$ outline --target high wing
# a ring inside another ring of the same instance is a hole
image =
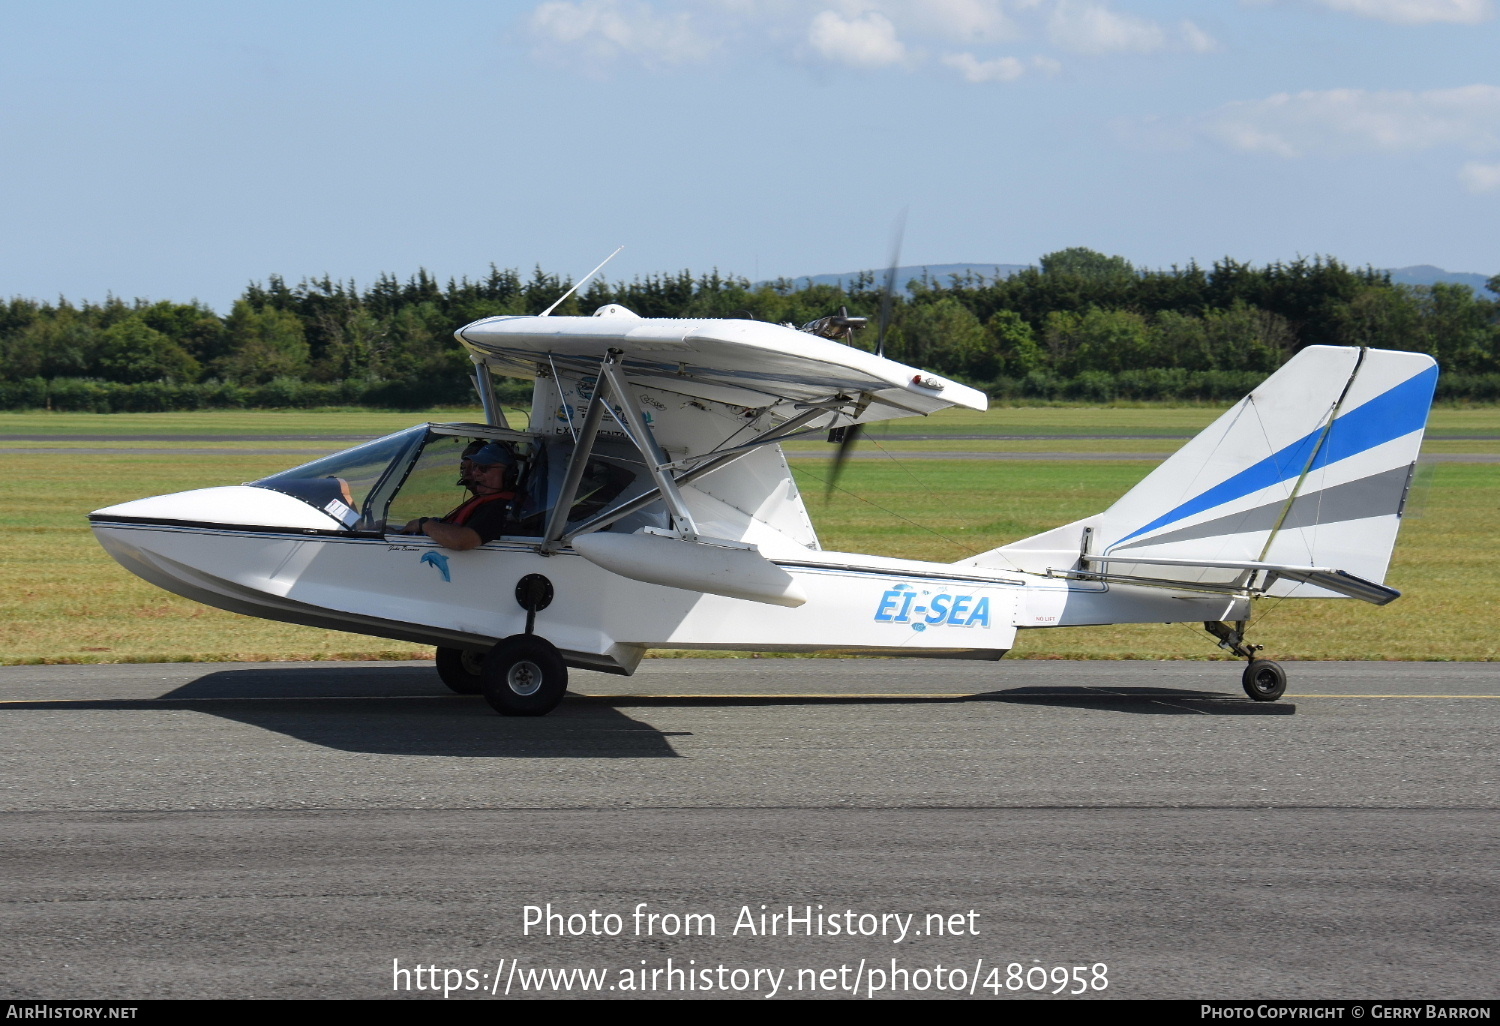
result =
[[[959,383],[837,342],[789,327],[750,320],[643,318],[613,305],[589,317],[500,316],[475,321],[454,333],[476,362],[496,374],[524,378],[593,374],[610,351],[617,350],[624,375],[634,384],[701,399],[756,409],[783,404],[823,403],[843,399],[838,416],[818,426],[825,427],[931,413],[954,406],[984,411],[988,399],[982,392]]]

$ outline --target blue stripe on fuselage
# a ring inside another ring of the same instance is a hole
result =
[[[1316,470],[1422,428],[1426,421],[1438,375],[1435,365],[1336,419],[1327,439],[1309,469]],[[1119,544],[1175,522],[1235,500],[1275,484],[1301,475],[1323,431],[1321,426],[1276,453],[1184,503],[1114,543]]]

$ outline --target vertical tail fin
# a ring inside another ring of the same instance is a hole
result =
[[[1076,557],[1110,556],[1109,572],[1164,580],[1228,583],[1236,576],[1232,569],[1133,564],[1120,558],[1135,555],[1148,559],[1261,562],[1286,565],[1334,567],[1377,584],[1384,581],[1435,388],[1438,367],[1432,357],[1417,353],[1316,346],[1307,347],[1102,514],[967,561],[1002,567],[1008,560],[1032,571],[1043,552],[1056,570],[1070,568],[1055,561],[1071,537]],[[1282,579],[1270,594],[1329,597],[1332,593],[1309,584]]]

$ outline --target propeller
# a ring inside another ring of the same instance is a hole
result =
[[[875,353],[879,357],[884,357],[886,338],[892,318],[896,275],[898,271],[907,212],[904,208],[894,226],[890,261],[883,281]],[[829,443],[837,443],[839,447],[835,454],[825,486],[825,503],[829,500],[847,460],[862,434],[863,424],[853,423],[844,427],[831,429],[828,438]],[[860,322],[848,329],[865,326],[866,318],[848,318],[847,308],[841,307],[840,316],[821,319],[825,321],[843,320]]]
[[[907,214],[907,210],[903,209],[894,226],[891,258],[882,287],[880,316],[875,354],[884,358],[886,336],[892,317],[896,274],[898,270]]]
[[[869,320],[864,317],[853,317],[849,315],[847,307],[842,305],[838,314],[826,316],[803,325],[799,330],[833,340],[852,341],[854,331],[867,325]]]
[[[829,441],[838,443],[839,448],[836,453],[826,481],[825,492],[825,503],[830,499],[845,462],[857,443],[862,431],[862,424],[852,424],[847,426],[831,429],[829,433]]]

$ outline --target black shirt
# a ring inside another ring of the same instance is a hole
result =
[[[481,496],[471,499],[442,518],[445,522],[470,528],[480,536],[481,545],[502,536],[512,525],[510,514],[515,493],[504,492],[491,496]]]

